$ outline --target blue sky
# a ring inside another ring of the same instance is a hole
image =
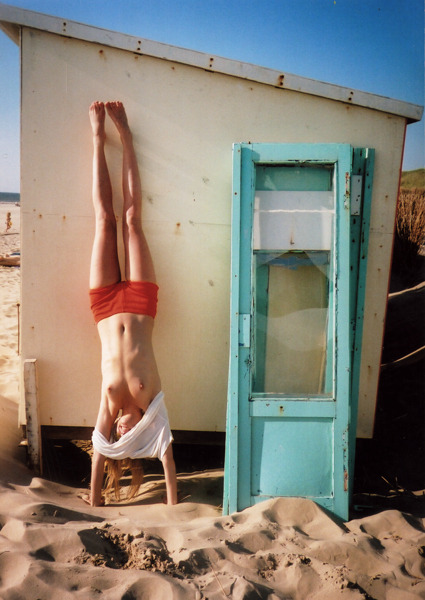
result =
[[[145,38],[276,69],[417,104],[424,105],[424,0],[91,0],[10,0],[11,5]],[[0,118],[0,191],[19,191],[19,49],[4,33],[0,31],[0,100],[2,108]],[[403,169],[408,170],[424,167],[424,119],[420,123],[408,125]]]

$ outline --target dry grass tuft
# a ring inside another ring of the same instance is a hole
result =
[[[396,223],[396,227],[394,243],[392,278],[394,282],[398,279],[398,285],[409,287],[416,285],[420,282],[425,280],[425,188],[415,188],[411,189],[401,188],[400,192]]]
[[[408,258],[415,258],[421,251],[425,244],[425,190],[421,189],[405,189],[401,188],[400,193],[396,224],[396,236],[395,243],[399,250]]]

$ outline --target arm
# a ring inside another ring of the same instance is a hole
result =
[[[167,504],[172,505],[177,504],[177,483],[175,462],[173,457],[172,444],[170,443],[162,459],[164,471],[166,485],[167,495]]]
[[[103,483],[105,457],[94,450],[93,453],[91,475],[91,483],[90,502],[91,506],[99,506],[103,505],[102,495],[101,495]]]
[[[102,506],[104,503],[102,496],[103,478],[104,474],[105,456],[102,455],[93,448],[92,466],[91,471],[90,502],[91,506]],[[96,425],[96,429],[102,433],[107,438],[109,438],[112,426],[115,416],[110,409],[110,406],[105,395],[103,397],[99,410]]]

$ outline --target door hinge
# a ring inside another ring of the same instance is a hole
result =
[[[250,341],[251,319],[251,314],[239,314],[239,347],[250,347]]]
[[[361,215],[362,201],[362,176],[356,175],[352,175],[351,180],[351,216],[357,216]]]

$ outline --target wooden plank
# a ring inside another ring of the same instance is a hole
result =
[[[367,269],[369,249],[369,241],[372,200],[372,189],[373,185],[375,150],[370,148],[354,150],[359,164],[358,171],[362,176],[364,181],[361,214],[357,219],[357,253],[356,278],[354,310],[352,317],[354,319],[352,332],[353,336],[352,392],[351,425],[351,447],[355,448],[357,432],[360,380],[360,372],[362,355],[363,335],[363,326],[365,310]],[[351,458],[352,462],[352,474],[354,477],[354,453]]]
[[[6,23],[2,22],[0,25],[0,29],[2,29],[5,34],[16,44],[19,45],[20,43],[20,26],[15,25],[12,23]]]
[[[238,374],[239,364],[238,360],[239,352],[239,336],[238,325],[240,280],[239,275],[240,247],[239,228],[237,233],[233,231],[231,239],[231,294],[230,303],[231,307],[229,369],[226,420],[225,474],[224,481],[223,504],[223,514],[229,514],[237,510],[238,477],[239,418],[238,398],[239,394],[239,383]],[[240,144],[233,144],[233,184],[232,219],[233,227],[239,227],[241,208],[241,172],[242,150]]]
[[[25,401],[26,425],[26,432],[28,443],[28,457],[31,468],[38,474],[42,474],[41,445],[41,435],[39,415],[38,389],[37,374],[37,363],[36,359],[26,359],[24,362],[24,379]]]

